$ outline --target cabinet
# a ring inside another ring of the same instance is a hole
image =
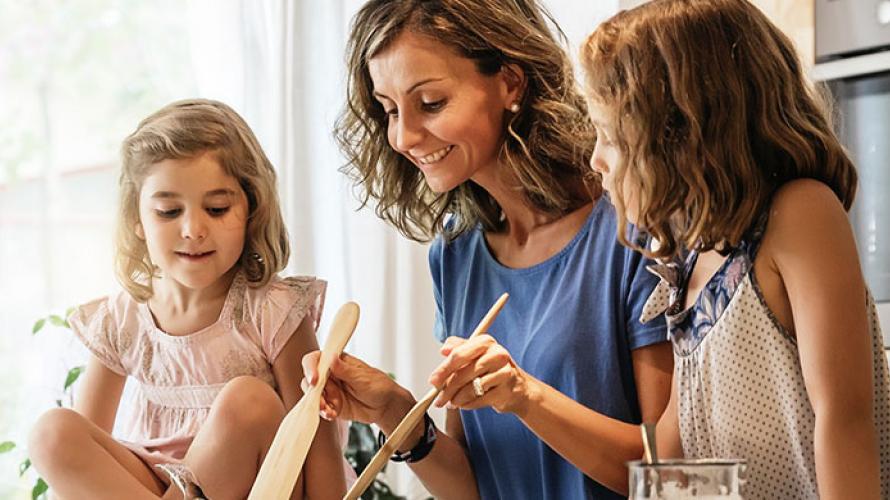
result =
[[[815,37],[814,32],[814,0],[752,0],[782,31],[792,39],[804,65],[808,68],[814,64]]]
[[[812,66],[814,62],[814,0],[752,0],[753,4],[757,5],[769,18],[793,40],[804,64],[808,68]],[[624,9],[632,8],[645,2],[647,0],[619,0],[619,8]]]

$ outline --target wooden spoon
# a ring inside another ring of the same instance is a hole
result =
[[[280,425],[267,454],[260,468],[253,486],[248,497],[249,500],[286,500],[290,498],[292,491],[301,471],[319,424],[319,411],[321,397],[328,377],[331,364],[342,352],[349,340],[357,324],[359,316],[359,306],[352,302],[348,302],[341,307],[334,319],[318,365],[318,380],[290,411],[285,417]]]
[[[394,454],[410,433],[423,419],[424,415],[442,389],[434,387],[419,401],[411,409],[393,431],[384,444],[377,452],[345,496],[343,500],[357,500],[378,475],[392,454]],[[473,331],[469,338],[473,338],[487,330],[509,297],[505,292],[495,303]]]

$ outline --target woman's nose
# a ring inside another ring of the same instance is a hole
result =
[[[423,137],[422,128],[417,124],[415,120],[402,114],[393,125],[392,146],[399,152],[408,155],[410,151],[417,146]]]

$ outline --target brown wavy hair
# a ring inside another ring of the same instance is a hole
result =
[[[854,166],[833,131],[827,92],[808,83],[791,41],[757,8],[745,0],[655,0],[634,9],[621,12],[602,24],[580,48],[588,98],[607,109],[617,130],[615,140],[624,158],[614,171],[616,186],[630,185],[638,193],[637,224],[661,243],[657,250],[649,251],[629,242],[622,230],[618,235],[621,242],[654,257],[670,257],[683,248],[724,251],[736,246],[758,216],[767,209],[774,191],[783,184],[796,178],[812,178],[829,185],[848,211],[856,193],[857,177]],[[627,208],[620,192],[611,193],[621,227],[626,227]]]
[[[459,55],[474,61],[481,74],[494,75],[505,65],[514,64],[523,69],[527,82],[518,112],[505,121],[504,140],[498,155],[505,166],[513,173],[528,204],[548,214],[563,215],[599,196],[599,184],[591,177],[588,162],[596,136],[587,116],[586,104],[575,84],[571,64],[559,41],[565,42],[565,36],[545,10],[533,0],[369,0],[353,18],[347,50],[348,79],[346,105],[338,120],[334,134],[348,163],[340,170],[349,176],[358,188],[362,207],[375,198],[377,215],[395,226],[405,236],[416,241],[428,241],[442,232],[446,214],[456,215],[446,237],[453,238],[481,223],[484,230],[497,231],[503,228],[502,211],[493,197],[473,182],[466,182],[447,193],[434,193],[427,185],[420,170],[391,147],[387,139],[387,117],[381,104],[373,96],[373,86],[367,62],[386,48],[406,30],[446,45]],[[549,26],[554,26],[559,42]]]
[[[153,294],[151,278],[157,276],[157,269],[151,261],[144,241],[133,230],[139,222],[139,194],[152,165],[168,159],[192,158],[211,151],[225,172],[237,179],[248,200],[248,216],[244,248],[238,264],[244,271],[250,286],[262,286],[286,266],[289,256],[288,234],[282,218],[276,184],[276,172],[247,123],[230,107],[218,101],[195,99],[171,103],[143,120],[132,134],[124,140],[121,150],[122,164],[120,177],[119,214],[117,222],[115,268],[118,279],[124,288],[139,301],[148,300]]]

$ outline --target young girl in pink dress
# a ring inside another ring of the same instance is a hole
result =
[[[230,107],[215,101],[195,100],[172,103],[144,120],[123,143],[116,267],[124,292],[87,303],[75,310],[69,321],[75,334],[92,354],[72,409],[53,409],[40,418],[31,434],[29,449],[33,463],[55,493],[63,499],[138,499],[179,498],[171,482],[186,490],[186,498],[240,499],[246,497],[283,416],[301,396],[301,356],[317,348],[315,333],[323,303],[326,283],[311,277],[277,277],[289,258],[288,240],[277,197],[275,171],[246,123]],[[292,498],[341,498],[345,490],[343,461],[335,424],[322,423]],[[135,382],[135,408],[119,440],[111,436],[126,379]]]

